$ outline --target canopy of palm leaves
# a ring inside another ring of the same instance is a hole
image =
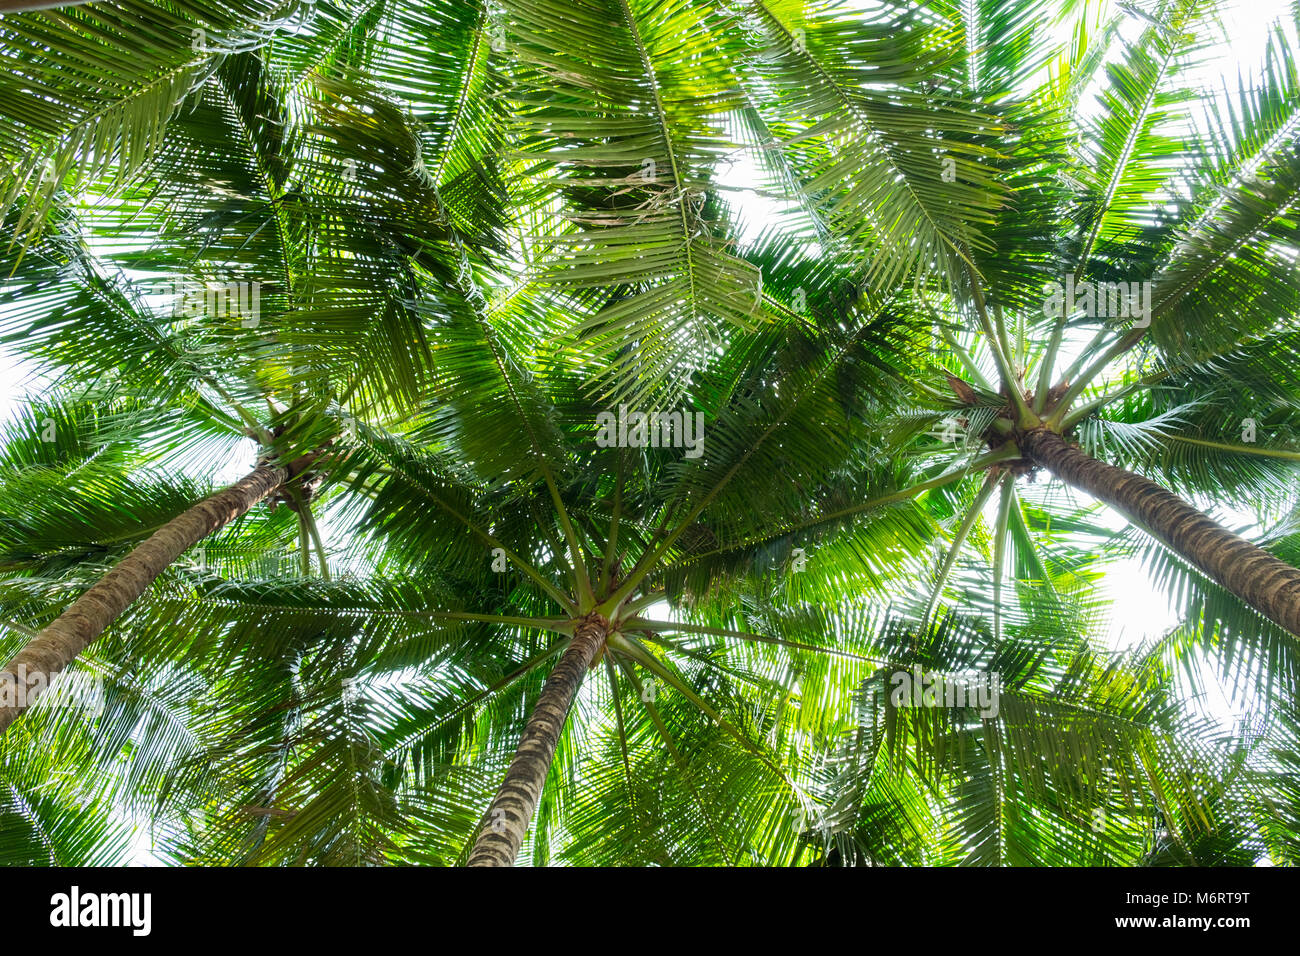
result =
[[[177,561],[69,670],[101,691],[94,709],[38,702],[0,741],[0,862],[121,863],[144,841],[163,862],[318,864],[464,863],[544,682],[584,614],[600,610],[615,630],[576,696],[519,859],[539,864],[1290,864],[1300,853],[1300,656],[1296,638],[1166,546],[1029,466],[1000,422],[1043,419],[1095,457],[1147,476],[1204,507],[1252,515],[1251,538],[1289,565],[1300,562],[1295,466],[1300,461],[1295,197],[1300,178],[1300,77],[1284,30],[1227,94],[1197,88],[1189,72],[1221,28],[1213,2],[1162,0],[1124,9],[1077,0],[841,4],[790,0],[319,0],[113,1],[0,15],[0,207],[9,230],[0,335],[52,380],[0,433],[0,649],[6,660],[135,544],[257,461],[322,453],[314,470]],[[1104,566],[1139,554],[1177,608],[1178,626],[1120,653],[1108,649]],[[703,453],[598,442],[600,415],[621,408],[702,413]],[[897,707],[890,675],[913,671],[1000,675],[997,709]],[[1104,314],[1044,313],[1044,283],[1150,282],[1149,327]],[[1260,733],[1233,734],[1197,703],[1219,681],[1268,716]],[[178,308],[166,288],[228,289],[258,290],[238,306]]]

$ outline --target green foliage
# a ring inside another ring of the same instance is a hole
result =
[[[1189,84],[1215,23],[1214,4],[1175,0],[1099,22],[1092,4],[1010,2],[841,4],[787,0],[541,0],[477,3],[344,0],[307,4],[113,2],[0,17],[4,248],[0,338],[53,383],[0,426],[0,649],[9,657],[139,541],[257,461],[321,453],[307,475],[183,555],[71,668],[103,691],[100,711],[38,704],[0,740],[0,862],[125,863],[143,828],[163,862],[279,865],[462,864],[575,617],[600,606],[617,625],[566,723],[520,862],[601,865],[1245,865],[1297,858],[1296,640],[1166,549],[1028,470],[996,430],[1016,409],[1008,386],[1088,452],[1204,504],[1248,513],[1261,546],[1299,562],[1295,466],[1300,460],[1295,267],[1300,81],[1280,30],[1261,69],[1221,99]],[[1110,649],[1100,578],[1108,561],[1139,555],[1177,609],[1178,626],[1122,653]],[[1153,283],[1150,329],[1108,315],[1043,315],[1043,283],[1065,278]],[[598,416],[619,408],[702,414],[703,451],[598,443]],[[912,672],[1000,675],[997,709],[898,706],[893,678]],[[258,283],[258,312],[173,307],[160,283]],[[1197,705],[1222,682],[1236,703],[1271,701],[1262,738],[1227,732]],[[752,185],[772,209],[760,225],[737,196]]]

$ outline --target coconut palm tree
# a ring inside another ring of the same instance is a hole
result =
[[[1293,634],[1300,630],[1300,571],[1219,525],[1141,474],[1098,460],[1109,412],[1128,429],[1112,438],[1121,465],[1166,456],[1171,478],[1192,494],[1290,493],[1292,378],[1281,371],[1293,354],[1295,297],[1290,200],[1297,91],[1293,53],[1281,33],[1273,40],[1262,75],[1225,103],[1208,100],[1210,131],[1198,136],[1180,125],[1196,119],[1184,73],[1213,21],[1213,4],[1168,2],[1119,48],[1120,61],[1099,77],[1108,30],[1093,40],[1082,34],[1059,74],[1039,74],[1043,58],[1025,42],[1019,7],[993,14],[982,7],[968,24],[967,46],[976,51],[933,79],[967,98],[997,100],[1019,92],[1024,101],[978,131],[922,132],[899,151],[932,163],[930,178],[986,187],[959,163],[983,163],[996,171],[1004,206],[970,237],[950,236],[928,288],[920,285],[905,307],[934,316],[938,355],[915,400],[957,413],[965,443],[1018,452],[1013,466],[987,459],[984,466],[1002,472],[1004,490],[1029,470],[1042,469],[1118,509],[1219,586]],[[815,24],[786,55],[805,60],[785,99],[767,107],[775,119],[802,111],[813,89],[851,104],[847,67],[862,50],[841,48],[832,22],[820,38]],[[858,276],[878,300],[898,291],[877,281],[878,259],[876,230],[857,209],[856,176],[819,196],[825,233],[867,264]],[[792,156],[796,176],[810,186],[829,183],[849,159],[832,145]],[[806,282],[785,280],[785,301],[807,301]],[[1255,422],[1267,420],[1267,438],[1257,440]],[[1087,433],[1082,449],[1070,440],[1080,428]],[[972,513],[997,491],[992,482]],[[1253,410],[1264,399],[1279,410]]]
[[[10,149],[23,153],[8,187],[9,221],[18,235],[44,221],[45,230],[10,248],[12,336],[68,373],[110,379],[106,394],[147,386],[161,401],[200,405],[229,431],[255,439],[265,450],[248,476],[167,522],[13,657],[6,668],[2,730],[181,553],[270,495],[281,497],[298,513],[304,562],[313,539],[323,568],[324,552],[309,506],[317,475],[304,474],[325,446],[302,448],[282,460],[281,436],[311,428],[307,399],[340,394],[358,410],[401,409],[419,391],[427,356],[416,311],[407,304],[423,274],[445,278],[469,265],[491,235],[490,189],[464,199],[465,163],[481,145],[482,130],[451,129],[439,155],[439,182],[423,166],[415,125],[349,79],[351,68],[335,46],[286,51],[273,82],[259,58],[243,50],[286,24],[265,23],[238,43],[203,39],[223,17],[251,17],[254,11],[216,7],[190,29],[181,20],[153,22],[162,39],[141,73],[126,76],[107,102],[77,102],[78,88],[39,121],[26,112],[11,131]],[[19,21],[14,38],[44,34],[60,51],[50,62],[26,61],[16,41],[14,86],[111,51],[103,35],[88,37],[37,14]],[[146,9],[85,10],[86,23],[111,20],[108,37],[124,48],[134,43],[131,23],[149,19]],[[112,191],[117,181],[133,184],[117,192],[115,206],[79,214],[68,207],[69,192]],[[142,247],[106,261],[87,248],[98,237],[123,237],[131,220]],[[282,72],[301,67],[304,53],[338,58],[328,76]],[[168,74],[186,79],[160,98],[156,80],[142,79],[172,61],[189,61]],[[168,141],[140,139],[143,125],[162,125],[183,102],[187,110],[168,125]],[[451,224],[439,187],[455,197],[458,215],[477,219],[472,229]],[[321,130],[306,132],[307,117],[290,115],[311,94]],[[114,141],[84,162],[83,136]],[[147,160],[162,170],[140,184],[131,178]],[[42,156],[51,175],[31,178]],[[391,124],[377,134],[375,111]],[[180,37],[201,34],[182,48]],[[309,340],[313,359],[302,358]]]
[[[795,3],[541,2],[494,8],[395,2],[318,7],[303,19],[272,5],[231,5],[153,23],[135,2],[0,19],[16,116],[0,147],[17,167],[4,199],[13,226],[8,337],[65,375],[68,396],[10,426],[5,513],[33,513],[5,530],[5,626],[25,644],[113,559],[205,498],[167,466],[251,439],[292,509],[251,508],[223,528],[197,527],[160,556],[141,544],[153,580],[73,665],[99,675],[111,692],[93,725],[70,708],[36,707],[3,740],[13,858],[37,858],[28,837],[52,814],[65,823],[50,859],[112,857],[122,833],[94,810],[109,803],[149,814],[171,860],[263,863],[534,862],[1238,862],[1293,853],[1286,761],[1231,740],[1179,704],[1168,662],[1188,659],[1178,644],[1113,659],[1097,653],[1091,555],[1059,531],[1089,532],[1087,516],[1058,516],[1051,539],[1017,479],[1039,455],[1071,473],[1042,431],[1066,435],[1074,372],[1049,405],[1019,389],[1047,278],[1094,261],[1158,260],[1159,233],[1133,240],[1131,218],[1171,147],[1155,134],[1176,49],[1150,79],[1130,49],[1096,147],[1125,168],[1100,174],[1065,148],[1075,99],[1105,55],[1107,31],[1082,30],[1061,74],[1032,86],[1049,45],[1029,4],[896,5],[859,17]],[[1220,282],[1252,282],[1264,306],[1288,301],[1258,264],[1276,216],[1232,242],[1182,295],[1208,341],[1224,330]],[[911,670],[1002,675],[1001,707],[900,708],[890,685]],[[767,238],[743,234],[721,177],[738,152],[755,157],[766,191],[787,201]],[[161,305],[140,290],[145,281],[178,274],[217,285],[258,282],[259,310]],[[1249,133],[1270,150],[1289,98],[1252,92]],[[656,447],[618,430],[625,410],[680,415],[664,438]],[[1141,50],[1196,30],[1195,5],[1165,5]],[[960,420],[975,449],[917,439],[939,420]],[[1047,384],[1077,322],[1047,323]],[[22,800],[48,776],[75,765],[78,784]],[[996,533],[981,531],[980,506],[1002,487]],[[935,576],[924,558],[945,532],[956,541]],[[149,39],[129,68],[115,65],[147,23]],[[201,562],[169,561],[207,530]],[[1129,127],[1124,110],[1142,88],[1155,91]],[[1009,389],[979,381],[986,354]],[[1269,731],[1286,754],[1295,750],[1284,720]],[[1155,300],[1152,339],[1174,327]],[[966,542],[993,566],[957,559]]]

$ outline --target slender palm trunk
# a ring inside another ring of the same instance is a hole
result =
[[[173,561],[196,543],[244,513],[302,470],[308,460],[304,458],[287,467],[262,465],[234,485],[202,501],[167,523],[136,548],[20,650],[0,674],[0,735],[48,686],[49,682],[131,605]]]
[[[1116,508],[1256,610],[1294,634],[1300,635],[1300,571],[1229,531],[1169,491],[1140,476],[1092,458],[1047,429],[1034,429],[1019,436],[1020,451],[1036,464],[1045,467],[1061,479]]]
[[[498,794],[488,809],[485,820],[467,862],[467,866],[512,866],[538,802],[567,716],[588,669],[609,634],[609,622],[594,612],[578,624],[571,644],[547,679]]]

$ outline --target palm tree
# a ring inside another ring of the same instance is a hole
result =
[[[1151,333],[1169,373],[1157,380],[1193,388],[1284,313],[1291,287],[1270,272],[1280,221],[1250,188],[1228,191],[1254,225],[1210,211],[1205,237],[1185,240],[1218,250],[1199,271],[1176,257],[1171,226],[1142,230],[1142,200],[1163,182],[1151,159],[1196,4],[1169,5],[1117,69],[1109,112],[1084,139],[1119,164],[1086,163],[1066,149],[1076,98],[1104,62],[1107,31],[1081,33],[1065,71],[1033,86],[1044,51],[1053,50],[1028,3],[895,5],[865,19],[794,3],[746,3],[735,10],[686,0],[508,4],[505,14],[451,3],[322,6],[306,24],[270,4],[230,4],[151,28],[151,43],[123,67],[117,53],[152,9],[132,2],[0,20],[6,90],[24,104],[0,146],[18,169],[4,193],[15,232],[7,337],[62,373],[71,392],[12,425],[2,500],[28,518],[4,527],[2,615],[27,642],[106,562],[187,511],[207,490],[180,480],[179,460],[213,461],[251,437],[277,477],[328,446],[296,520],[256,508],[204,539],[204,559],[175,561],[199,527],[151,566],[155,586],[133,601],[72,667],[100,675],[113,692],[91,726],[66,709],[36,706],[0,744],[0,770],[17,795],[74,766],[77,785],[0,805],[26,835],[60,814],[57,860],[111,857],[122,835],[92,810],[107,803],[147,810],[175,860],[277,862],[1242,862],[1294,856],[1286,758],[1221,739],[1212,724],[1186,711],[1171,676],[1191,656],[1179,638],[1117,658],[1096,651],[1095,555],[1061,542],[1060,529],[1087,534],[1086,516],[1056,516],[1054,535],[1019,478],[1034,461],[1088,475],[1050,436],[1086,435],[1104,407],[1123,425],[1169,397],[1144,367],[1113,380],[1127,333],[1093,317],[1041,322],[1044,279],[1125,277],[1133,267],[1176,290],[1183,324],[1212,355],[1182,364],[1169,295],[1156,296]],[[999,713],[898,707],[890,679],[913,668],[1005,678]],[[259,282],[261,313],[173,315],[140,292],[146,277]],[[1289,126],[1290,74],[1270,73],[1220,166],[1187,167],[1217,183]],[[765,190],[789,201],[760,240],[746,239],[726,202],[719,165],[743,146],[758,157]],[[703,415],[703,445],[601,441],[601,418],[621,408]],[[1287,642],[1244,613],[1270,643],[1238,657],[1293,686]],[[1201,490],[1282,485],[1277,472],[1241,468],[1239,486],[1204,447]],[[1258,335],[1254,380],[1288,396],[1282,339]],[[946,420],[978,440],[960,456],[920,434]],[[1224,323],[1225,289],[1251,288],[1261,314]],[[1075,328],[1102,326],[1051,388]],[[1140,448],[1188,411],[1119,432]],[[1280,755],[1295,751],[1293,726],[1282,717],[1269,729]],[[1047,387],[1027,394],[1019,372],[1031,354]],[[982,504],[1001,491],[995,532],[981,528]],[[953,539],[935,575],[924,558],[936,540]],[[34,858],[21,834],[1,851]]]
[[[188,115],[171,123],[169,142],[139,140],[142,107],[155,112],[148,122],[159,125],[192,92],[189,85],[168,86],[162,99],[155,83],[122,76],[124,91],[107,102],[77,102],[78,89],[65,100],[41,105],[50,115],[14,124],[12,148],[26,147],[8,191],[11,224],[19,232],[48,215],[57,223],[30,245],[10,248],[9,267],[17,272],[12,326],[26,346],[57,352],[56,365],[95,375],[107,358],[113,370],[109,394],[148,382],[152,395],[201,403],[229,429],[259,441],[265,452],[255,469],[235,485],[191,507],[159,529],[7,663],[0,732],[181,553],[270,495],[282,496],[298,514],[304,562],[313,536],[323,568],[324,553],[308,502],[316,475],[303,475],[324,447],[305,447],[279,461],[279,438],[311,427],[303,411],[308,397],[341,393],[364,409],[380,403],[398,409],[417,391],[426,355],[404,299],[414,282],[413,265],[444,273],[464,267],[483,244],[481,227],[461,233],[429,221],[447,219],[436,182],[423,181],[395,196],[391,189],[419,159],[420,143],[408,123],[399,122],[374,143],[368,105],[340,106],[361,93],[346,78],[311,78],[326,91],[318,108],[333,121],[326,133],[288,145],[281,140],[293,99],[305,93],[306,77],[287,87],[265,82],[260,61],[227,45],[179,44],[180,36],[220,26],[268,35],[282,22],[256,25],[248,18],[271,11],[215,6],[193,31],[180,18],[152,25],[174,35],[174,44],[151,48],[139,76],[164,68],[204,85]],[[119,150],[76,165],[82,187],[118,161],[117,174],[127,181],[153,150],[169,178],[161,188],[176,204],[160,216],[151,204],[159,198],[133,187],[114,209],[79,218],[51,205],[68,176],[82,138],[115,119],[124,124]],[[107,264],[83,246],[83,233],[119,234],[125,217],[153,216],[144,231],[167,250],[126,257],[129,267],[159,270],[181,294],[163,322],[148,283],[116,261]],[[22,23],[59,44],[61,62],[24,62],[23,71],[49,76],[104,51],[103,38],[86,38],[37,16]],[[108,17],[121,45],[133,43],[131,25],[150,20],[148,7],[86,12],[88,22]],[[347,138],[370,162],[370,173],[358,182],[355,155],[330,177],[332,138]],[[322,177],[327,191],[308,197],[290,187],[293,170]],[[460,172],[447,166],[465,144],[453,137],[442,159],[443,186],[457,191]],[[365,325],[363,309],[383,309],[385,319],[340,350],[338,341]],[[304,367],[300,353],[304,336],[333,364]],[[92,120],[77,120],[51,137],[40,119],[54,125],[93,106]],[[214,154],[206,143],[234,136],[246,141]],[[68,352],[69,335],[96,344],[81,355]],[[264,310],[281,326],[269,335],[259,330]],[[291,311],[299,325],[289,334],[280,320]],[[271,421],[250,412],[253,402],[266,405]],[[53,174],[31,179],[42,158]],[[472,200],[457,212],[473,217],[479,209]],[[175,261],[188,263],[190,275],[175,276]],[[396,168],[374,167],[376,151]],[[330,232],[328,253],[319,252],[324,231]],[[225,319],[215,327],[194,320]]]
[[[960,419],[963,435],[995,452],[1017,451],[1012,465],[989,456],[979,464],[1003,475],[1003,488],[1038,467],[1113,506],[1223,588],[1291,633],[1300,633],[1300,571],[1218,525],[1187,502],[1141,475],[1095,459],[1106,413],[1142,395],[1149,424],[1121,413],[1125,424],[1140,429],[1148,464],[1177,442],[1198,460],[1171,465],[1190,491],[1238,494],[1246,483],[1269,493],[1286,490],[1297,452],[1287,447],[1292,423],[1281,410],[1269,418],[1271,444],[1251,445],[1225,438],[1246,420],[1254,442],[1250,394],[1259,391],[1290,403],[1295,395],[1278,377],[1294,343],[1290,200],[1293,172],[1288,130],[1298,104],[1292,52],[1281,35],[1274,39],[1260,84],[1211,115],[1223,123],[1204,139],[1185,134],[1179,144],[1168,133],[1189,113],[1180,77],[1214,10],[1203,3],[1167,3],[1121,51],[1123,57],[1102,85],[1095,107],[1080,98],[1103,61],[1080,42],[1065,78],[1052,75],[1025,91],[1042,62],[1025,44],[1011,43],[953,65],[950,79],[964,95],[992,101],[1018,91],[1025,100],[974,135],[937,136],[927,130],[908,151],[935,157],[926,177],[966,182],[962,152],[973,152],[995,172],[1007,200],[977,235],[952,237],[932,283],[900,307],[934,316],[939,360],[918,385],[917,401]],[[836,91],[836,71],[816,59],[822,50],[832,65],[852,56],[809,38],[801,53],[809,63],[790,95],[789,113],[802,107],[811,90]],[[971,47],[984,36],[1024,36],[1018,7],[972,23]],[[795,159],[803,182],[823,182],[842,159],[831,150]],[[823,199],[828,231],[836,233],[835,215],[854,198],[848,187]],[[862,273],[875,298],[900,308],[893,284],[876,285],[875,268]],[[1091,334],[1069,363],[1058,361],[1065,341]],[[1081,427],[1093,438],[1081,449],[1068,440]],[[802,284],[787,281],[786,300],[808,293]],[[851,246],[871,262],[875,247]],[[997,488],[992,482],[971,515]],[[1236,116],[1255,119],[1248,129]]]
[[[166,568],[196,543],[243,514],[305,470],[306,462],[300,461],[285,467],[262,465],[239,482],[193,506],[160,528],[23,647],[6,665],[2,676],[4,705],[0,710],[1,733],[47,688],[51,680],[112,623]]]

